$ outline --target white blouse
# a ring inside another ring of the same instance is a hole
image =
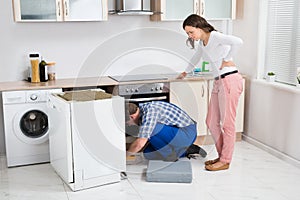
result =
[[[214,77],[217,77],[222,74],[233,71],[238,69],[235,67],[225,67],[220,70],[221,65],[223,60],[226,61],[230,61],[237,52],[239,48],[243,43],[242,39],[231,35],[226,35],[216,31],[212,31],[209,38],[208,42],[206,46],[203,45],[203,41],[200,40],[198,47],[188,66],[185,71],[190,73],[194,69],[195,65],[199,62],[202,57],[203,61],[209,62]]]

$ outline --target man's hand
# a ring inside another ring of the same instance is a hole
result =
[[[132,153],[136,153],[140,151],[146,144],[148,140],[147,138],[137,138],[130,146],[128,150],[128,154]]]

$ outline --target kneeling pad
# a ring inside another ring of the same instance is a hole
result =
[[[192,169],[190,161],[184,161],[168,162],[156,160],[149,160],[149,161],[146,174],[146,181],[151,182],[158,182],[179,183],[191,183],[192,181]]]

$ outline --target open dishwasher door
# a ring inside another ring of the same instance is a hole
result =
[[[53,130],[52,134],[49,134],[49,142],[50,158],[50,162],[53,167],[57,173],[66,183],[70,183],[74,182],[73,171],[73,161],[72,157],[73,151],[72,145],[71,122],[71,116],[69,104],[64,103],[64,101],[55,97],[54,95],[49,95],[48,105],[49,109],[49,115],[53,119],[48,122],[53,126]]]

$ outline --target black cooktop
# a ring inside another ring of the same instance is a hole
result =
[[[125,82],[136,81],[153,80],[164,80],[168,79],[168,77],[161,74],[140,74],[138,75],[132,75],[116,76],[108,76],[111,78],[119,82]]]

